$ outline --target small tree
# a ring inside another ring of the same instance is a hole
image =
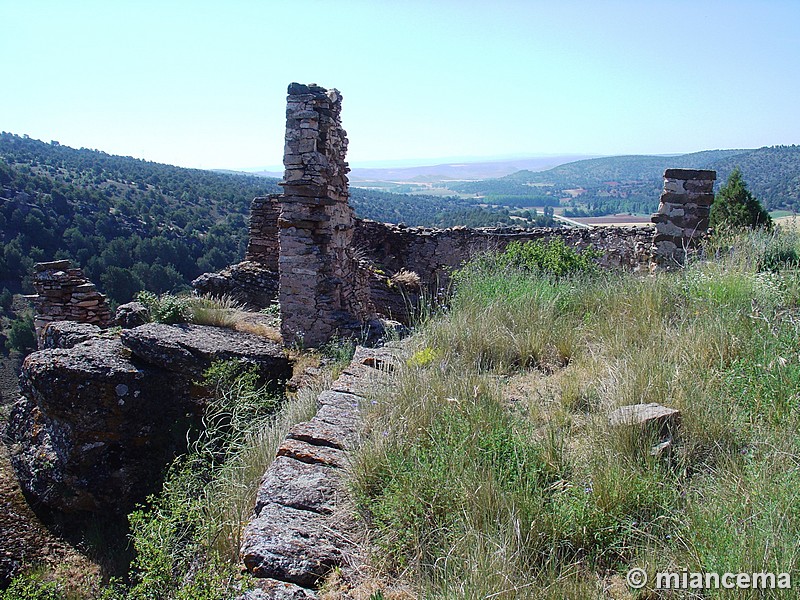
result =
[[[740,169],[736,167],[730,175],[727,181],[719,190],[711,207],[710,216],[710,225],[715,228],[752,228],[759,227],[772,230],[773,224],[772,219],[766,210],[747,188]]]

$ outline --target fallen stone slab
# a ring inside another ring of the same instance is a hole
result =
[[[279,447],[277,451],[277,457],[285,456],[304,463],[324,465],[331,467],[343,468],[347,466],[347,460],[346,453],[340,450],[327,446],[319,446],[295,439],[287,438],[283,442]]]
[[[266,471],[259,489],[254,513],[258,516],[264,507],[272,503],[297,509],[329,515],[335,508],[342,489],[341,473],[340,469],[317,463],[307,463],[285,456],[278,456]]]
[[[648,403],[625,406],[618,408],[609,415],[609,423],[613,426],[638,426],[656,431],[662,437],[674,435],[681,423],[681,414],[679,410],[663,406],[657,403]]]
[[[121,335],[122,343],[136,356],[149,363],[170,371],[193,375],[199,378],[214,361],[237,360],[256,365],[264,380],[284,381],[290,378],[292,373],[291,363],[279,344],[257,335],[225,328],[188,324],[170,325],[150,323],[125,331]]]
[[[258,516],[247,525],[243,534],[242,559],[248,571],[259,578],[271,578],[309,588],[314,587],[333,568],[343,564],[346,542],[331,529],[325,516],[312,512],[271,503],[264,506]]]

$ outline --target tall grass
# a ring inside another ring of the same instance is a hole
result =
[[[375,559],[387,571],[406,574],[425,598],[600,598],[611,574],[639,565],[651,570],[791,571],[797,564],[800,505],[796,477],[800,460],[799,412],[800,364],[797,353],[797,239],[783,234],[754,233],[714,240],[713,261],[698,262],[681,271],[650,276],[587,273],[562,278],[508,267],[507,261],[480,261],[459,274],[449,311],[430,317],[409,342],[410,360],[395,371],[394,385],[383,392],[368,419],[370,437],[355,459],[352,483],[377,548]],[[683,423],[669,451],[657,457],[650,450],[661,439],[640,430],[609,425],[607,414],[620,405],[656,402],[681,410]]]

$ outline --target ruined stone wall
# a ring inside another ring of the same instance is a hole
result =
[[[355,331],[372,316],[366,279],[352,250],[354,216],[348,200],[347,164],[345,160],[347,138],[340,121],[341,97],[338,91],[293,83],[289,86],[287,102],[286,141],[284,160],[285,170],[278,231],[280,248],[279,269],[280,279],[279,292],[282,320],[282,335],[286,344],[301,342],[308,346],[315,346],[338,334],[346,335],[348,330]]]
[[[364,220],[358,221],[354,238],[355,246],[379,266],[391,274],[403,269],[415,271],[428,286],[442,284],[447,281],[447,274],[450,269],[458,267],[475,255],[486,250],[502,250],[512,241],[545,240],[560,238],[569,246],[582,249],[592,247],[604,253],[599,262],[604,266],[635,270],[646,268],[649,262],[653,233],[653,227],[570,229],[543,228],[525,229],[512,227],[492,228],[475,228],[457,227],[449,229],[412,228]]]
[[[664,174],[664,186],[658,209],[651,219],[657,229],[654,238],[654,261],[658,264],[667,266],[683,264],[687,252],[697,247],[699,239],[708,231],[710,208],[714,198],[713,187],[717,172],[709,170],[667,169]]]
[[[257,197],[251,202],[250,215],[249,240],[246,252],[245,261],[256,262],[273,271],[278,272],[279,247],[278,238],[278,220],[280,213],[280,194],[274,194],[264,197]]]
[[[34,324],[40,348],[43,342],[43,331],[49,323],[59,321],[73,321],[92,324],[104,327],[110,325],[111,321],[110,311],[104,295],[98,292],[94,284],[85,277],[81,269],[72,268],[69,260],[64,260],[36,264],[33,282],[37,295],[33,297],[35,312]]]

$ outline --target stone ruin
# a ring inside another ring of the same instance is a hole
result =
[[[34,322],[39,349],[43,347],[44,332],[49,322],[72,321],[105,327],[111,324],[111,314],[104,295],[98,292],[95,285],[87,279],[80,268],[71,268],[70,260],[36,263],[33,284],[37,294],[32,297],[35,309],[35,318]]]
[[[480,252],[503,249],[512,241],[561,239],[569,246],[581,249],[590,247],[602,251],[601,266],[646,272],[681,265],[707,229],[715,172],[668,168],[659,210],[653,217],[655,233],[652,226],[621,228],[546,228],[526,229],[514,227],[437,229],[387,224],[355,218],[348,202],[347,136],[340,123],[341,93],[318,86],[293,83],[288,88],[283,194],[254,199],[251,210],[250,237],[245,261],[216,274],[206,274],[193,283],[200,292],[227,293],[255,308],[264,308],[279,298],[284,342],[316,346],[335,336],[359,335],[379,316],[406,322],[419,290],[403,288],[392,279],[395,274],[408,271],[415,273],[423,287],[434,294],[447,286],[450,272]]]
[[[656,230],[653,240],[654,263],[674,267],[683,264],[689,251],[697,248],[699,240],[706,234],[709,226],[710,207],[714,199],[713,188],[717,172],[710,170],[667,169],[664,174],[664,187],[657,212],[651,218]]]
[[[286,117],[285,171],[278,223],[281,324],[281,331],[285,344],[299,343],[316,346],[348,331],[355,333],[374,316],[370,304],[368,274],[358,260],[352,244],[355,220],[353,211],[348,202],[349,195],[347,175],[349,169],[344,159],[347,147],[347,136],[340,123],[341,96],[336,89],[328,90],[312,84],[308,86],[294,83],[289,86]]]

